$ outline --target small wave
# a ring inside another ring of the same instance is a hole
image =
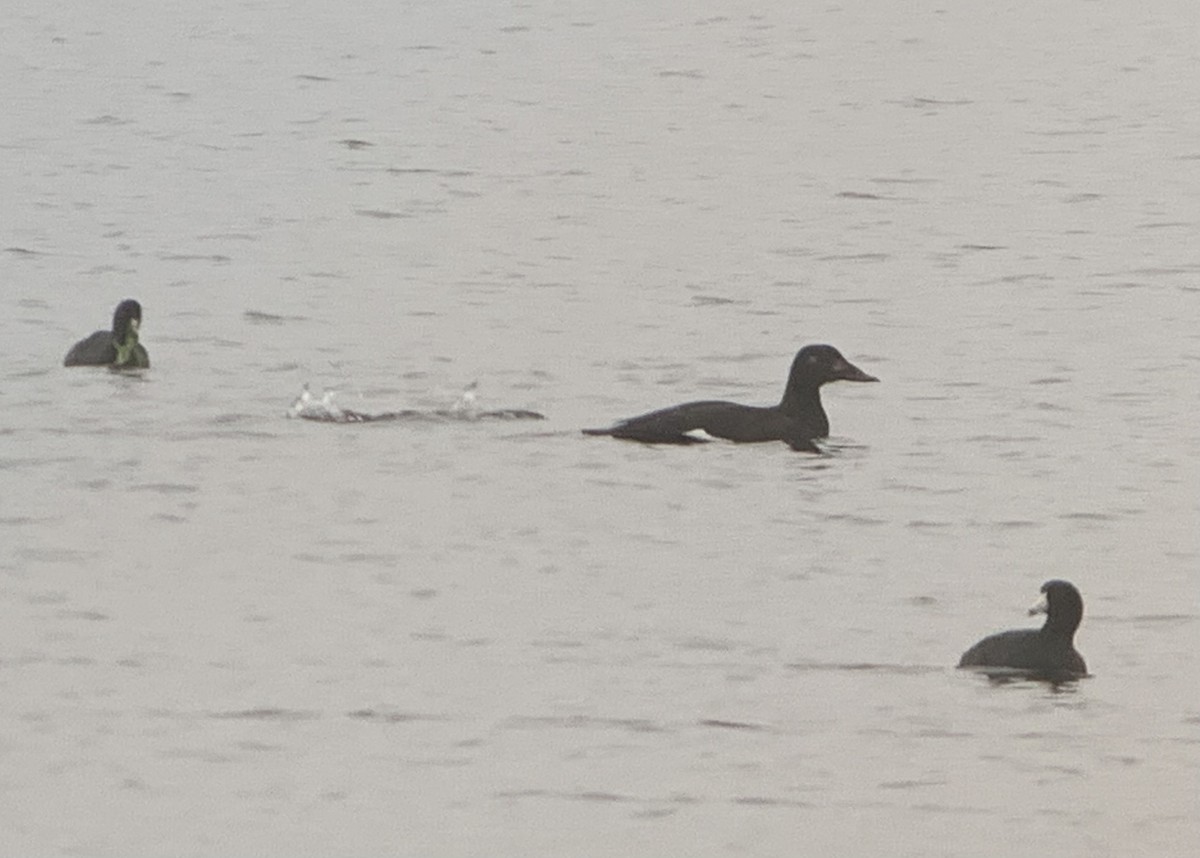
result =
[[[250,720],[273,721],[295,721],[312,720],[319,717],[318,713],[302,710],[294,710],[277,707],[259,707],[243,710],[214,711],[209,713],[210,718],[220,720]]]
[[[308,321],[308,317],[296,315],[283,315],[255,310],[248,310],[243,313],[243,318],[249,323],[253,324],[276,325],[281,325],[293,321]]]
[[[634,733],[653,733],[668,732],[670,728],[657,722],[641,718],[629,718],[577,715],[565,716],[511,716],[503,722],[504,726],[513,729],[547,729],[552,728],[573,729],[609,729]]]
[[[861,672],[874,672],[904,675],[924,674],[940,672],[945,668],[925,665],[905,664],[894,664],[863,662],[833,662],[804,661],[790,663],[786,666],[791,670],[802,671],[838,671]]]
[[[347,713],[348,717],[359,720],[393,724],[398,723],[441,721],[447,720],[445,715],[408,711],[395,710],[388,707],[369,707]]]
[[[702,719],[698,722],[699,726],[716,729],[722,729],[752,731],[765,731],[771,729],[763,725],[749,722],[735,721],[723,719]]]
[[[1052,691],[1069,693],[1074,692],[1080,679],[1089,678],[1091,673],[1083,676],[1063,671],[1046,671],[994,666],[970,666],[962,669],[967,672],[985,677],[992,686],[1020,685],[1049,685]]]
[[[524,789],[526,790],[504,791],[493,794],[496,798],[508,800],[534,798],[543,798],[587,802],[612,803],[637,802],[642,800],[635,796],[595,790],[564,791],[541,789]]]

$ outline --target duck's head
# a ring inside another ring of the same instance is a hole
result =
[[[128,338],[130,334],[136,339],[139,330],[142,317],[142,308],[138,301],[131,299],[126,299],[117,306],[114,312],[112,329],[114,337],[119,343],[124,343]]]
[[[138,358],[138,335],[141,319],[141,305],[135,300],[127,299],[119,304],[114,312],[113,325],[113,342],[116,349],[116,359],[112,365],[116,369],[136,368],[143,365]]]
[[[818,344],[803,347],[796,355],[791,369],[790,380],[793,384],[800,383],[810,386],[819,386],[830,381],[843,380],[861,382],[878,382],[879,379],[866,373],[848,361],[837,349],[830,345]]]
[[[1045,629],[1072,635],[1080,624],[1083,612],[1083,604],[1081,594],[1073,584],[1064,580],[1055,579],[1046,582],[1041,589],[1042,598],[1029,609],[1029,615],[1046,614]]]

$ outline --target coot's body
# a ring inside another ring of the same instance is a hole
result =
[[[1046,613],[1047,617],[1042,628],[1005,631],[984,638],[965,652],[960,660],[958,667],[988,667],[1009,668],[1057,677],[1085,676],[1087,672],[1085,660],[1074,647],[1073,638],[1082,618],[1083,604],[1078,590],[1067,581],[1053,580],[1045,583],[1041,589],[1044,598],[1029,613]]]

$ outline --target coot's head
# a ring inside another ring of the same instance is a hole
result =
[[[1047,617],[1043,630],[1071,638],[1081,622],[1083,611],[1083,601],[1077,588],[1069,582],[1062,580],[1049,580],[1041,588],[1042,598],[1028,610],[1030,615],[1045,613]]]
[[[139,329],[142,316],[142,308],[138,301],[131,299],[125,299],[117,306],[114,312],[112,329],[115,339],[119,342],[124,342],[127,336],[131,332],[136,335]]]
[[[851,363],[835,348],[829,345],[810,345],[804,347],[798,352],[792,365],[790,377],[791,382],[812,386],[819,386],[830,381],[843,380],[861,382],[878,382],[877,378],[866,373]]]

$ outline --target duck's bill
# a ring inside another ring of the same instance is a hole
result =
[[[1030,606],[1027,614],[1031,616],[1039,614],[1044,614],[1048,613],[1048,601],[1045,594],[1043,593],[1037,602]]]
[[[868,374],[849,362],[841,360],[832,368],[836,379],[860,382],[879,382],[878,378]]]

